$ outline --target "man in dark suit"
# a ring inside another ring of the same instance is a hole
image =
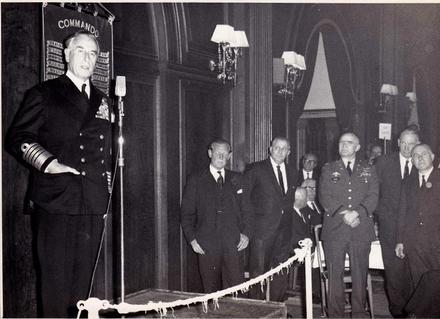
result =
[[[225,167],[232,155],[230,144],[227,140],[218,139],[211,143],[208,150],[208,155],[210,159],[210,165],[205,169],[190,176],[185,187],[181,208],[181,224],[187,240],[198,255],[200,272],[205,293],[214,292],[243,282],[244,274],[240,259],[239,252],[247,247],[252,231],[252,219],[251,212],[243,209],[241,201],[243,194],[242,179],[241,174],[225,169]]]
[[[301,164],[300,173],[299,171],[297,185],[301,185],[304,180],[309,179],[319,180],[319,171],[317,167],[318,161],[318,159],[316,155],[312,153],[308,153],[303,156]]]
[[[88,298],[89,285],[98,248],[109,196],[109,183],[111,176],[111,127],[107,97],[91,83],[90,78],[94,71],[99,49],[97,39],[91,34],[85,31],[79,31],[66,40],[65,57],[67,64],[67,73],[55,79],[43,82],[29,90],[8,132],[5,140],[8,151],[30,168],[31,177],[29,196],[34,208],[36,246],[40,272],[37,273],[40,284],[37,291],[42,300],[42,308],[39,315],[46,317],[70,317],[76,315],[76,301]],[[94,291],[94,296],[105,297],[101,291]]]
[[[297,180],[297,173],[295,169],[287,165],[285,161],[290,153],[290,141],[283,137],[275,137],[272,141],[269,150],[271,155],[268,159],[251,164],[245,173],[246,184],[245,191],[245,202],[249,204],[254,214],[255,224],[254,236],[250,246],[249,267],[251,278],[260,275],[284,261],[291,251],[291,237],[282,235],[291,231],[291,216],[293,205],[295,184]],[[285,276],[275,276],[271,283],[270,300],[281,301],[284,297],[283,288],[285,284]],[[260,299],[264,298],[259,286],[250,291],[251,298]]]
[[[339,140],[339,149],[340,159],[323,166],[319,186],[320,202],[325,210],[323,226],[321,237],[324,247],[327,268],[329,272],[329,283],[328,310],[330,318],[344,318],[345,296],[343,279],[345,255],[349,253],[352,281],[352,292],[351,297],[352,317],[365,317],[366,291],[366,284],[371,243],[375,238],[373,222],[373,213],[377,205],[379,188],[378,180],[374,167],[363,161],[356,156],[360,148],[359,139],[354,133],[344,133]]]
[[[409,270],[406,259],[401,259],[396,256],[395,251],[397,231],[397,222],[399,214],[399,202],[402,186],[405,179],[411,174],[417,174],[415,169],[412,169],[411,154],[413,147],[419,143],[418,133],[410,129],[405,129],[400,135],[398,142],[399,152],[379,157],[376,163],[376,171],[379,179],[380,187],[380,193],[378,206],[374,214],[378,217],[379,235],[384,265],[386,281],[386,289],[388,297],[390,313],[395,317],[405,317],[404,307],[410,297],[411,283]]]
[[[410,269],[413,288],[417,287],[423,275],[431,271],[440,269],[440,195],[440,170],[433,167],[433,162],[435,157],[430,147],[426,144],[419,144],[412,149],[412,160],[414,165],[418,171],[418,174],[412,174],[404,183],[400,204],[400,211],[398,223],[398,227],[396,251],[396,255],[400,258],[408,259],[408,264]],[[431,313],[424,313],[425,309],[418,309],[417,304],[417,300],[412,300],[411,305],[411,310],[418,317],[429,317]],[[432,296],[420,294],[418,291],[417,295],[420,300],[433,298]],[[440,304],[436,304],[430,311],[439,313]],[[425,286],[425,292],[434,291]]]
[[[309,222],[310,226],[310,233],[313,239],[314,237],[314,227],[317,225],[322,223],[323,219],[323,215],[322,213],[323,209],[320,204],[316,200],[317,186],[316,180],[312,179],[307,179],[302,182],[301,187],[306,189],[307,195],[306,201],[306,205],[302,210]]]

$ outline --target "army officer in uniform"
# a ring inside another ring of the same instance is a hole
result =
[[[325,210],[322,233],[321,238],[323,242],[327,267],[329,271],[329,288],[328,305],[329,317],[338,318],[344,317],[345,297],[343,278],[344,274],[344,264],[346,252],[350,257],[350,267],[352,279],[352,293],[351,297],[352,317],[366,317],[365,309],[366,299],[366,284],[368,268],[368,261],[371,243],[375,238],[373,222],[373,213],[377,205],[379,188],[378,179],[374,167],[356,156],[360,149],[359,138],[353,133],[344,133],[339,140],[339,149],[340,159],[327,164],[323,167],[319,185],[321,204]]]
[[[111,145],[111,125],[109,119],[109,110],[107,97],[95,87],[90,80],[93,73],[99,52],[98,40],[91,34],[85,31],[79,31],[66,40],[64,52],[67,65],[67,72],[59,77],[42,83],[29,90],[8,131],[6,138],[6,149],[30,169],[30,182],[29,197],[34,207],[33,215],[36,225],[34,238],[38,256],[39,282],[38,293],[42,301],[38,315],[44,317],[71,317],[76,315],[76,302],[81,299],[87,299],[90,282],[108,200],[111,165],[110,149]],[[103,297],[99,291],[92,291],[94,296]]]

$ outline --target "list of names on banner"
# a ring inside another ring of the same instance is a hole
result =
[[[63,44],[57,41],[51,40],[46,40],[46,74],[45,79],[51,79],[56,78],[61,75],[65,73],[66,67],[63,57]],[[92,77],[92,81],[94,85],[106,94],[109,94],[110,74],[110,54],[109,50],[104,52],[100,52],[98,56],[94,73]]]

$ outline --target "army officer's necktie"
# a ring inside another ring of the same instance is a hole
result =
[[[350,176],[352,175],[351,163],[349,160],[347,163],[347,168],[346,166],[347,171]]]

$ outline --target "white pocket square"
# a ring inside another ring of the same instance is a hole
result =
[[[237,189],[237,194],[239,194],[243,193],[243,189],[239,189],[238,191]]]

